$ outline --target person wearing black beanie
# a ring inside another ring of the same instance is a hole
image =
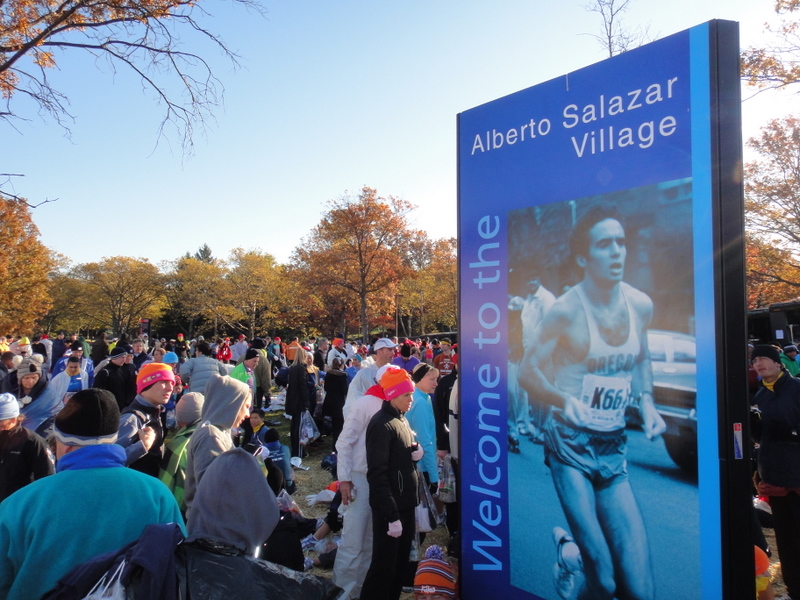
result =
[[[125,467],[126,456],[123,448],[115,444],[120,412],[113,395],[109,391],[90,388],[78,392],[69,399],[55,421],[57,471],[55,475],[36,480],[3,501],[0,513],[0,597],[15,600],[41,597],[72,569],[98,555],[117,550],[139,538],[149,524],[177,523],[185,531],[178,505],[166,486],[154,478]]]
[[[797,517],[800,512],[800,437],[800,379],[793,377],[784,370],[778,349],[767,345],[759,345],[754,348],[752,355],[752,366],[761,379],[761,386],[752,401],[759,409],[759,420],[752,424],[753,440],[760,444],[758,455],[758,496],[768,496],[774,520],[774,528],[784,582],[791,598],[800,598],[800,521]]]

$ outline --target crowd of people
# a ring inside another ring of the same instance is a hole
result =
[[[136,597],[207,597],[209,590],[261,593],[268,590],[287,598],[399,598],[404,589],[420,598],[456,598],[457,505],[447,505],[448,551],[433,545],[422,558],[423,533],[418,532],[414,516],[423,488],[437,496],[441,461],[452,452],[449,431],[450,395],[457,373],[457,358],[449,339],[416,341],[381,338],[368,345],[347,342],[340,336],[311,340],[264,338],[209,341],[177,335],[174,340],[99,336],[91,344],[80,336],[45,336],[0,338],[0,599],[82,598],[102,579],[101,586],[122,585]],[[304,518],[285,504],[296,490],[294,468],[306,452],[299,425],[309,418],[329,435],[338,477],[333,516],[324,522]],[[342,537],[325,549],[333,580],[305,572],[325,560],[304,555],[314,543],[339,529]],[[291,419],[288,447],[281,442],[280,421],[265,421],[265,411],[285,399],[285,415]]]

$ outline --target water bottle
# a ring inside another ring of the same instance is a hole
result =
[[[344,517],[349,507],[349,503],[347,506],[343,502],[339,505],[338,512],[340,516]],[[355,499],[356,495],[356,491],[355,487],[352,487],[350,496],[351,496],[350,502],[352,503]]]

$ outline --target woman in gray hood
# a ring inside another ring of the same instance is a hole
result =
[[[340,596],[341,590],[328,580],[311,574],[296,571],[253,557],[273,531],[280,518],[277,502],[255,458],[242,449],[233,449],[222,454],[208,467],[196,491],[193,503],[188,512],[188,537],[177,551],[179,598],[202,598],[206,600],[227,600],[232,597],[255,598],[280,598],[284,600],[331,600]],[[259,510],[252,510],[253,498],[261,498]]]
[[[231,429],[238,426],[248,417],[251,403],[251,392],[247,384],[226,376],[212,375],[207,382],[204,392],[205,401],[202,409],[201,422],[188,444],[185,489],[185,502],[188,514],[199,483],[205,472],[216,458],[225,452],[234,448]]]

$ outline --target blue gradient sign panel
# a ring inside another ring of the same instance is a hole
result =
[[[631,596],[647,598],[718,598],[720,592],[719,473],[716,466],[717,390],[713,377],[698,381],[697,372],[714,370],[715,340],[707,328],[714,323],[711,212],[710,87],[709,28],[706,24],[459,114],[458,126],[461,317],[459,338],[463,597],[559,598]]]

